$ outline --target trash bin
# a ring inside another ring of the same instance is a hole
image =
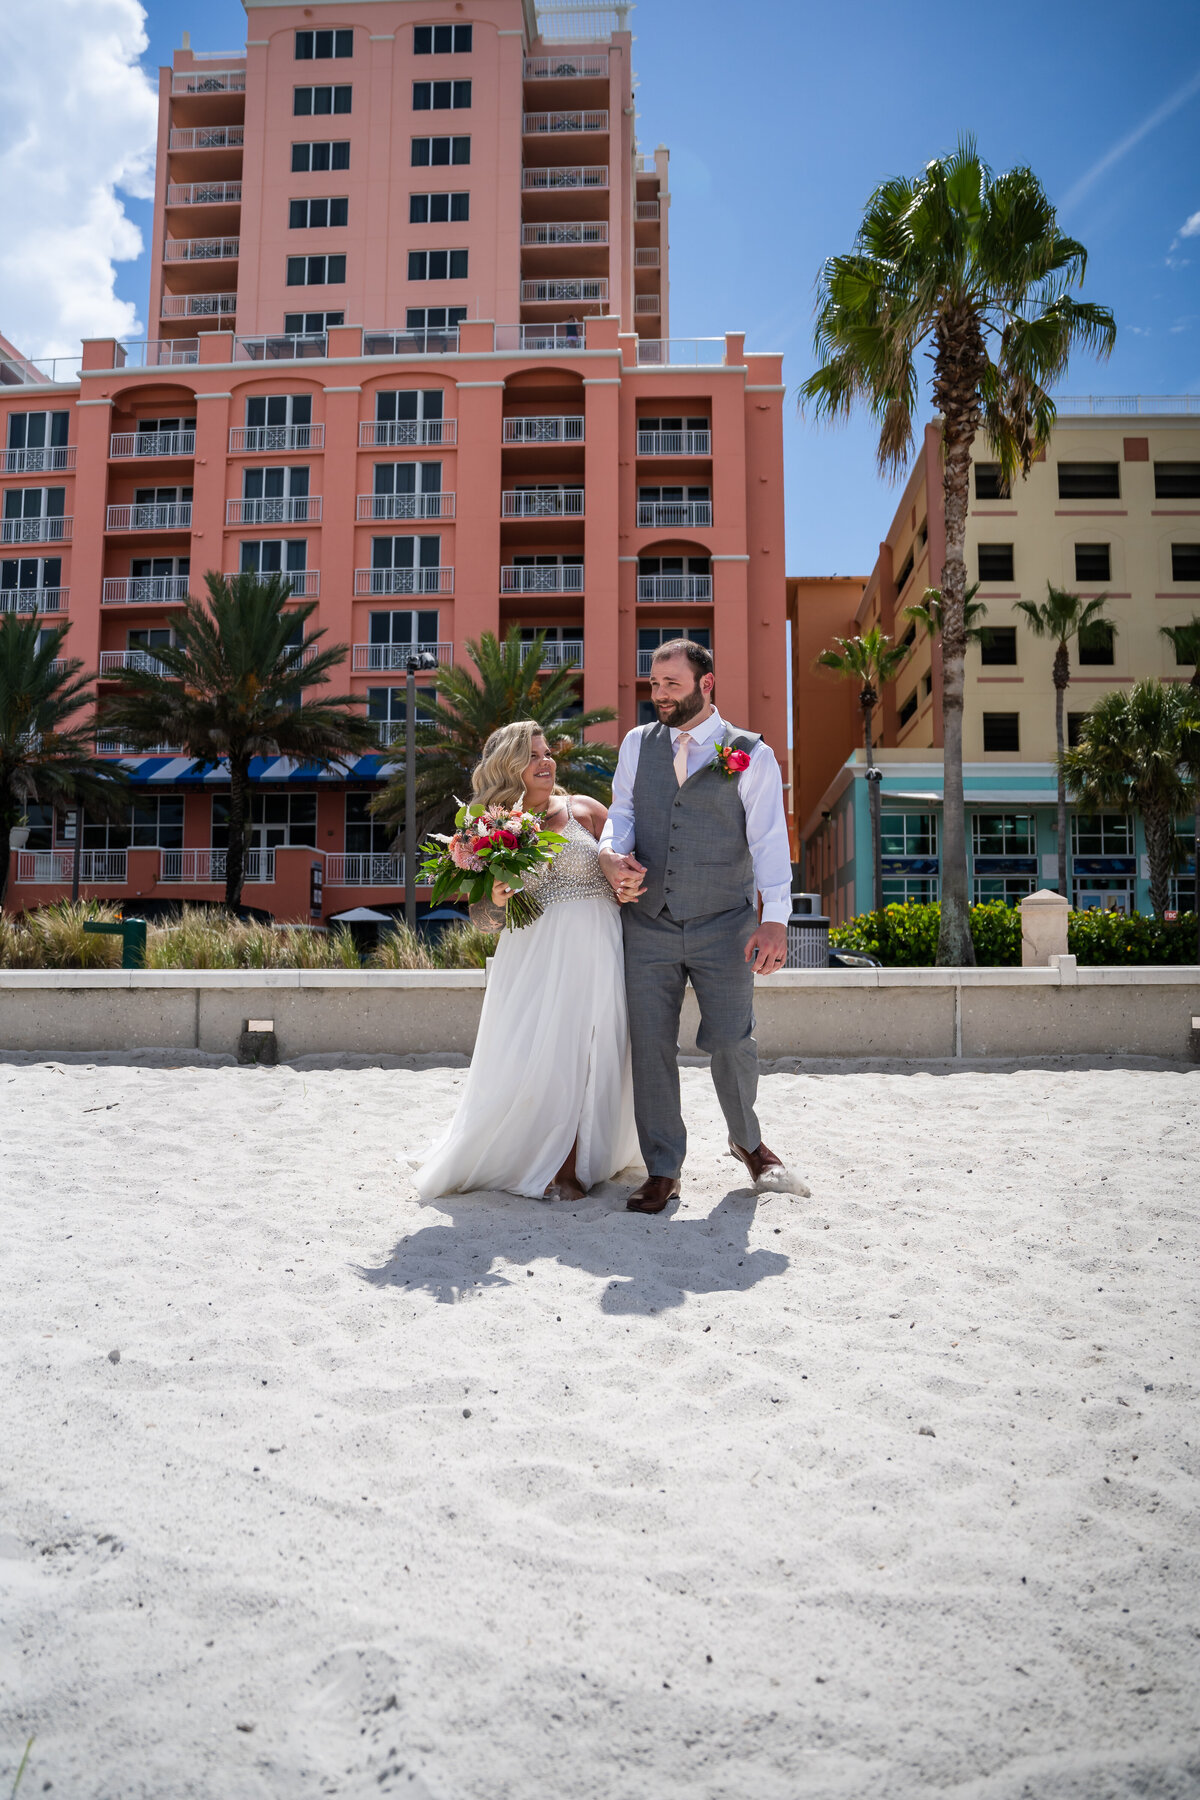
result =
[[[820,911],[821,899],[819,894],[793,892],[792,897],[792,912],[787,925],[787,952],[785,968],[827,968],[829,959],[829,918]]]

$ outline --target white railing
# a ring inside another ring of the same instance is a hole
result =
[[[455,492],[431,492],[427,493],[367,494],[357,496],[357,519],[362,521],[417,519],[446,519],[455,517]]]
[[[0,451],[0,469],[7,474],[21,474],[73,470],[76,465],[76,446],[38,446],[20,449],[11,448]]]
[[[354,644],[352,652],[352,669],[361,672],[405,672],[410,655],[433,653],[439,665],[450,665],[453,661],[453,644],[445,641],[409,644],[399,643],[380,644],[374,643]]]
[[[229,432],[229,453],[256,453],[298,450],[319,450],[324,447],[324,423],[311,424],[290,424],[232,427]]]
[[[661,311],[661,298],[658,294],[640,293],[634,295],[634,308],[635,314],[651,314],[658,315]]]
[[[564,167],[525,168],[522,172],[522,188],[527,191],[567,189],[606,189],[609,184],[609,171],[607,166],[576,166]]]
[[[234,337],[233,361],[290,361],[325,358],[326,353],[327,335],[323,333],[295,334],[284,333]]]
[[[580,517],[584,516],[585,492],[583,488],[562,487],[535,491],[519,490],[507,490],[502,493],[502,516],[507,518]]]
[[[322,496],[276,496],[254,498],[234,498],[227,500],[227,525],[246,525],[288,523],[318,523],[322,516]]]
[[[230,125],[199,128],[176,128],[171,130],[169,138],[169,150],[174,151],[185,151],[241,147],[244,142],[244,125]]]
[[[503,418],[503,443],[510,444],[582,443],[584,439],[584,415],[519,415]]]
[[[607,278],[561,278],[548,280],[529,280],[521,282],[521,304],[539,304],[572,301],[605,301],[608,297],[609,284]]]
[[[172,95],[198,95],[229,92],[244,92],[246,85],[246,69],[225,70],[196,70],[184,72],[172,72]]]
[[[629,30],[629,14],[633,9],[632,0],[615,0],[610,4],[582,3],[578,0],[538,0],[536,15],[538,33],[544,44],[567,44],[604,42],[615,32]]]
[[[133,648],[119,651],[105,651],[100,653],[99,674],[132,670],[159,675],[167,674],[166,666],[149,651]]]
[[[195,430],[180,431],[128,432],[110,434],[110,457],[114,459],[162,457],[191,458],[195,453]]]
[[[641,176],[654,175],[658,172],[654,155],[650,153],[635,153],[633,160],[635,174]]]
[[[143,368],[173,366],[189,366],[197,363],[199,350],[198,337],[124,342],[118,345],[114,368]]]
[[[636,200],[635,205],[635,222],[651,222],[660,220],[661,205],[659,200]]]
[[[637,507],[637,524],[639,528],[678,527],[707,527],[712,525],[712,505],[710,500],[678,501],[639,501]]]
[[[18,851],[16,857],[16,882],[26,884],[62,885],[73,882],[74,850],[56,851]],[[123,885],[127,880],[127,851],[84,851],[80,853],[80,881],[85,884],[108,883]]]
[[[659,268],[661,263],[661,253],[659,248],[635,247],[634,256],[634,266],[640,268]]]
[[[560,669],[571,667],[583,669],[583,641],[566,641],[549,640],[543,643],[541,658],[541,666],[545,668]]]
[[[162,295],[161,317],[200,317],[234,315],[237,309],[237,293],[177,295],[167,294]]]
[[[169,183],[167,189],[167,206],[192,205],[223,205],[240,204],[242,196],[242,183],[238,180],[188,183]]]
[[[657,339],[643,338],[637,342],[637,361],[640,366],[683,366],[706,367],[724,365],[725,340],[720,338],[674,339]]]
[[[326,855],[324,877],[325,885],[340,887],[402,887],[404,880],[404,856],[381,853],[377,854],[347,854],[337,853]]]
[[[442,327],[428,327],[382,330],[364,328],[362,340],[362,355],[401,358],[415,355],[456,353],[459,349],[459,329],[456,324]]]
[[[320,572],[314,569],[297,570],[262,571],[264,578],[277,573],[289,582],[291,598],[315,598],[319,596],[320,586]],[[238,574],[247,571],[226,572],[224,579],[228,582],[234,581]]]
[[[457,418],[441,419],[374,421],[359,422],[359,448],[369,448],[420,445],[449,445],[457,442]]]
[[[374,568],[356,569],[354,590],[357,595],[433,594],[448,594],[453,592],[454,580],[454,567],[413,567],[409,568]]]
[[[1070,396],[1053,396],[1055,409],[1059,416],[1153,415],[1188,414],[1200,413],[1200,395],[1196,394],[1178,395]]]
[[[529,113],[523,114],[523,134],[528,135],[538,135],[548,133],[607,132],[609,128],[609,115],[607,110],[579,110]]]
[[[609,71],[608,54],[584,55],[564,55],[554,57],[525,57],[523,67],[523,79],[551,79],[606,78]]]
[[[638,431],[637,435],[637,455],[642,456],[711,456],[711,430],[677,431]]]
[[[607,221],[576,221],[533,224],[523,224],[521,242],[524,247],[550,247],[574,245],[607,245],[609,241],[609,227]]]
[[[224,883],[226,878],[227,849],[167,849],[160,852],[159,882],[163,884],[187,883],[196,885]],[[250,849],[244,852],[244,879],[247,884],[273,883],[275,879],[275,853],[273,849]]]
[[[584,567],[577,564],[558,565],[502,565],[500,572],[502,593],[582,593],[584,589]]]
[[[0,588],[0,612],[32,613],[64,611],[68,609],[69,587],[19,588]]]
[[[182,754],[181,747],[167,743],[150,744],[127,742],[112,737],[95,739],[95,749],[98,754],[129,756],[178,756]]]
[[[73,536],[73,516],[56,515],[24,518],[4,518],[0,523],[0,543],[68,542]]]
[[[102,583],[101,605],[116,604],[168,604],[182,602],[188,598],[190,577],[185,574],[116,578],[105,578]]]
[[[237,259],[239,255],[240,241],[239,237],[203,237],[183,239],[167,239],[164,245],[164,262],[190,262]]]
[[[53,385],[79,384],[81,365],[80,356],[68,357],[29,359],[15,353],[11,355],[0,355],[0,388],[15,385]]]
[[[637,595],[639,602],[711,602],[713,595],[711,574],[675,574],[638,575]]]
[[[107,506],[105,530],[110,531],[146,531],[191,529],[192,502],[188,501],[170,502],[143,502]]]
[[[554,351],[565,353],[582,350],[585,344],[585,328],[582,322],[573,320],[565,322],[549,322],[544,324],[498,325],[494,328],[494,346],[496,351],[527,353],[533,351]]]

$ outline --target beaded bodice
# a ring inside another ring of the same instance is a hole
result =
[[[550,864],[526,877],[526,888],[544,908],[556,902],[593,898],[605,898],[616,905],[612,888],[599,867],[597,842],[585,826],[572,816],[557,828],[567,841]]]

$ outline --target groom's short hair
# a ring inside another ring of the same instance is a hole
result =
[[[676,656],[683,656],[692,668],[697,684],[702,675],[715,675],[714,660],[711,651],[705,646],[691,639],[679,638],[660,645],[654,652],[652,662]]]

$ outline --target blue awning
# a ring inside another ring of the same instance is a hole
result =
[[[401,766],[381,755],[369,755],[322,769],[311,763],[301,763],[289,758],[253,758],[249,766],[249,777],[252,783],[290,783],[310,785],[317,782],[386,782]],[[229,783],[228,765],[225,761],[213,763],[185,756],[134,756],[119,759],[120,766],[132,783],[216,785]]]

